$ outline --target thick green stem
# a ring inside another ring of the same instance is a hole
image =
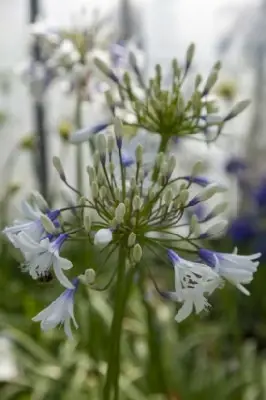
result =
[[[140,288],[142,300],[146,312],[147,320],[147,331],[149,351],[149,358],[147,366],[147,378],[149,382],[149,387],[153,393],[160,393],[167,394],[167,386],[165,377],[163,364],[162,357],[162,353],[161,336],[160,325],[157,320],[155,312],[152,306],[147,298],[145,287],[145,277],[144,270],[142,270],[140,281]]]
[[[119,384],[120,362],[120,345],[123,319],[126,305],[132,280],[132,272],[130,271],[126,274],[126,251],[125,246],[121,243],[119,250],[119,255],[116,286],[115,291],[115,298],[114,311],[110,335],[108,365],[105,386],[104,385],[103,398],[105,400],[119,400]]]
[[[82,144],[78,144],[76,150],[76,188],[77,188],[79,192],[83,193],[83,153]],[[79,92],[77,95],[76,103],[75,118],[75,125],[77,130],[81,129],[82,125],[82,100]]]
[[[165,153],[165,151],[166,151],[169,139],[169,137],[165,136],[162,133],[161,135],[161,141],[160,146],[158,152],[159,153]],[[157,169],[154,169],[154,171],[152,177],[152,181],[155,182],[157,180],[159,172]]]

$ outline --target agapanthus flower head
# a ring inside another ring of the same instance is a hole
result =
[[[217,80],[221,65],[217,62],[213,67],[204,84],[201,76],[197,75],[195,79],[194,91],[187,101],[183,86],[185,81],[193,59],[195,47],[192,45],[188,48],[185,66],[182,69],[176,59],[172,61],[172,68],[173,72],[171,82],[166,89],[164,82],[164,75],[160,65],[156,65],[154,77],[146,85],[136,64],[132,74],[126,73],[122,79],[118,79],[117,75],[103,62],[97,62],[98,68],[117,86],[121,103],[125,105],[135,116],[135,121],[131,125],[136,125],[141,127],[152,133],[159,133],[167,142],[170,138],[177,137],[191,136],[200,133],[204,133],[203,140],[205,141],[214,140],[214,138],[209,139],[205,134],[211,126],[214,131],[214,137],[217,138],[221,133],[226,122],[234,118],[248,106],[249,101],[243,101],[236,104],[228,114],[223,117],[217,114],[217,106],[213,100],[207,101],[209,95]],[[137,91],[134,85],[136,76],[142,91]]]
[[[54,301],[47,307],[38,314],[32,319],[35,322],[40,322],[42,331],[47,331],[54,328],[58,325],[64,325],[64,330],[66,335],[71,339],[73,338],[71,327],[71,320],[76,328],[79,328],[75,318],[74,313],[74,296],[79,285],[79,281],[77,278],[72,281],[72,288],[67,289]]]

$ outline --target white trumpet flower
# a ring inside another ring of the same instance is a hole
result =
[[[64,324],[64,330],[67,336],[72,339],[73,337],[71,329],[71,319],[76,329],[79,327],[75,319],[74,312],[74,295],[77,289],[79,282],[78,278],[73,281],[73,288],[66,289],[60,296],[47,307],[34,317],[32,320],[36,322],[40,322],[41,328],[43,331],[47,331],[54,328],[58,325]]]

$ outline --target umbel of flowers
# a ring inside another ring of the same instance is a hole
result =
[[[100,132],[95,138],[95,152],[93,156],[93,165],[87,168],[90,184],[91,198],[87,197],[69,183],[59,157],[53,157],[54,165],[62,181],[78,195],[77,204],[59,209],[50,209],[39,194],[35,194],[33,204],[24,203],[23,210],[25,219],[5,228],[4,232],[14,246],[20,250],[24,257],[23,269],[34,279],[49,279],[52,274],[65,289],[55,301],[33,318],[34,321],[40,321],[42,330],[47,330],[63,324],[67,335],[72,336],[71,323],[78,328],[78,323],[74,316],[74,301],[80,284],[90,285],[91,290],[101,289],[97,286],[97,270],[88,269],[78,275],[72,262],[60,255],[61,250],[74,236],[83,237],[96,246],[101,246],[108,259],[112,253],[117,254],[116,267],[110,281],[105,286],[115,285],[115,295],[109,343],[108,365],[103,395],[104,399],[118,398],[119,388],[119,369],[120,341],[123,319],[131,287],[146,279],[150,279],[161,298],[176,301],[179,307],[175,320],[180,323],[193,312],[197,314],[209,308],[209,298],[214,291],[223,287],[227,281],[245,294],[250,294],[245,286],[250,283],[257,268],[260,254],[245,256],[238,255],[236,250],[231,254],[215,252],[204,247],[204,240],[224,230],[225,222],[211,222],[218,214],[224,211],[224,204],[219,204],[199,221],[194,213],[189,211],[199,204],[203,204],[225,188],[207,180],[201,173],[200,163],[196,162],[190,176],[177,176],[175,169],[175,157],[165,151],[171,138],[170,129],[161,134],[158,149],[153,158],[147,156],[141,143],[135,146],[135,153],[128,154],[123,122],[115,116],[112,121],[114,129],[105,134]],[[145,255],[152,250],[156,253],[159,249],[164,260],[173,266],[174,276],[173,289],[163,288],[154,279],[152,266],[143,261]],[[162,112],[161,119],[167,122],[165,105],[168,100],[158,97]],[[68,220],[67,213],[71,209],[77,218]],[[232,114],[236,115],[243,107],[243,103],[236,107]],[[190,221],[184,220],[184,213],[190,216]],[[181,257],[185,248],[188,258]],[[147,132],[147,136],[155,134]],[[197,188],[196,195],[193,186]]]
[[[227,122],[234,118],[250,104],[248,100],[240,101],[223,117],[218,114],[218,106],[210,95],[218,79],[221,66],[220,62],[216,62],[205,80],[199,73],[194,78],[193,92],[189,95],[186,85],[189,77],[195,51],[195,47],[193,43],[188,48],[184,65],[180,65],[177,60],[173,59],[171,67],[171,73],[167,75],[163,73],[160,65],[156,65],[154,76],[146,83],[134,53],[131,52],[129,57],[131,68],[121,76],[117,75],[115,70],[110,67],[97,57],[94,61],[96,66],[106,79],[117,87],[118,98],[113,99],[111,93],[106,92],[107,98],[112,114],[120,117],[124,125],[134,131],[140,127],[151,133],[159,133],[162,138],[160,149],[164,151],[172,138],[192,137],[198,139],[196,135],[203,132],[205,142],[211,142],[217,139]],[[88,139],[91,135],[106,130],[113,122],[113,118],[105,119],[100,125],[79,130],[71,139],[73,143],[79,143]]]

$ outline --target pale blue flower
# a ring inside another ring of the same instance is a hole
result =
[[[193,311],[194,308],[197,315],[200,312],[209,308],[209,304],[205,296],[210,294],[217,288],[221,286],[221,277],[207,265],[195,262],[185,260],[172,250],[168,250],[168,256],[174,267],[175,271],[175,292],[169,292],[165,293],[166,296],[175,301],[182,303],[182,307],[179,310],[175,318],[177,322],[180,322],[189,316]]]
[[[262,253],[258,253],[246,256],[237,254],[237,248],[233,254],[227,253],[223,253],[217,252],[202,248],[199,251],[199,255],[201,259],[205,262],[218,274],[223,278],[227,280],[233,284],[241,291],[245,294],[249,296],[249,291],[242,284],[248,284],[253,280],[253,276],[257,269],[260,261],[256,261],[260,258],[261,254]]]
[[[41,238],[45,232],[45,230],[41,222],[40,218],[43,213],[36,205],[32,206],[27,202],[25,200],[22,204],[21,208],[25,218],[25,220],[15,220],[13,225],[5,228],[2,232],[6,235],[13,245],[15,245],[16,241],[14,241],[14,237],[22,232],[26,233],[28,236],[37,242],[39,242]],[[51,221],[55,221],[60,213],[59,209],[53,211],[47,211],[46,214],[51,220]]]
[[[60,257],[59,253],[63,243],[67,240],[68,236],[67,234],[60,234],[57,238],[51,241],[48,236],[39,242],[35,241],[25,233],[23,232],[14,238],[16,245],[22,252],[25,258],[25,270],[35,279],[47,273],[52,266],[55,275],[61,284],[67,288],[73,288],[72,284],[62,271],[71,269],[73,265],[71,261],[65,258]]]
[[[64,325],[64,330],[67,336],[72,339],[73,337],[71,327],[71,319],[76,329],[79,328],[74,315],[74,296],[78,286],[79,282],[77,278],[73,280],[72,288],[66,290],[54,301],[47,307],[38,314],[32,319],[35,322],[40,322],[41,329],[44,331],[48,331],[48,330],[53,329],[58,325]]]
[[[69,140],[70,142],[71,143],[76,144],[81,143],[88,140],[94,135],[103,131],[109,126],[111,125],[111,122],[109,121],[92,126],[83,128],[73,133]]]

